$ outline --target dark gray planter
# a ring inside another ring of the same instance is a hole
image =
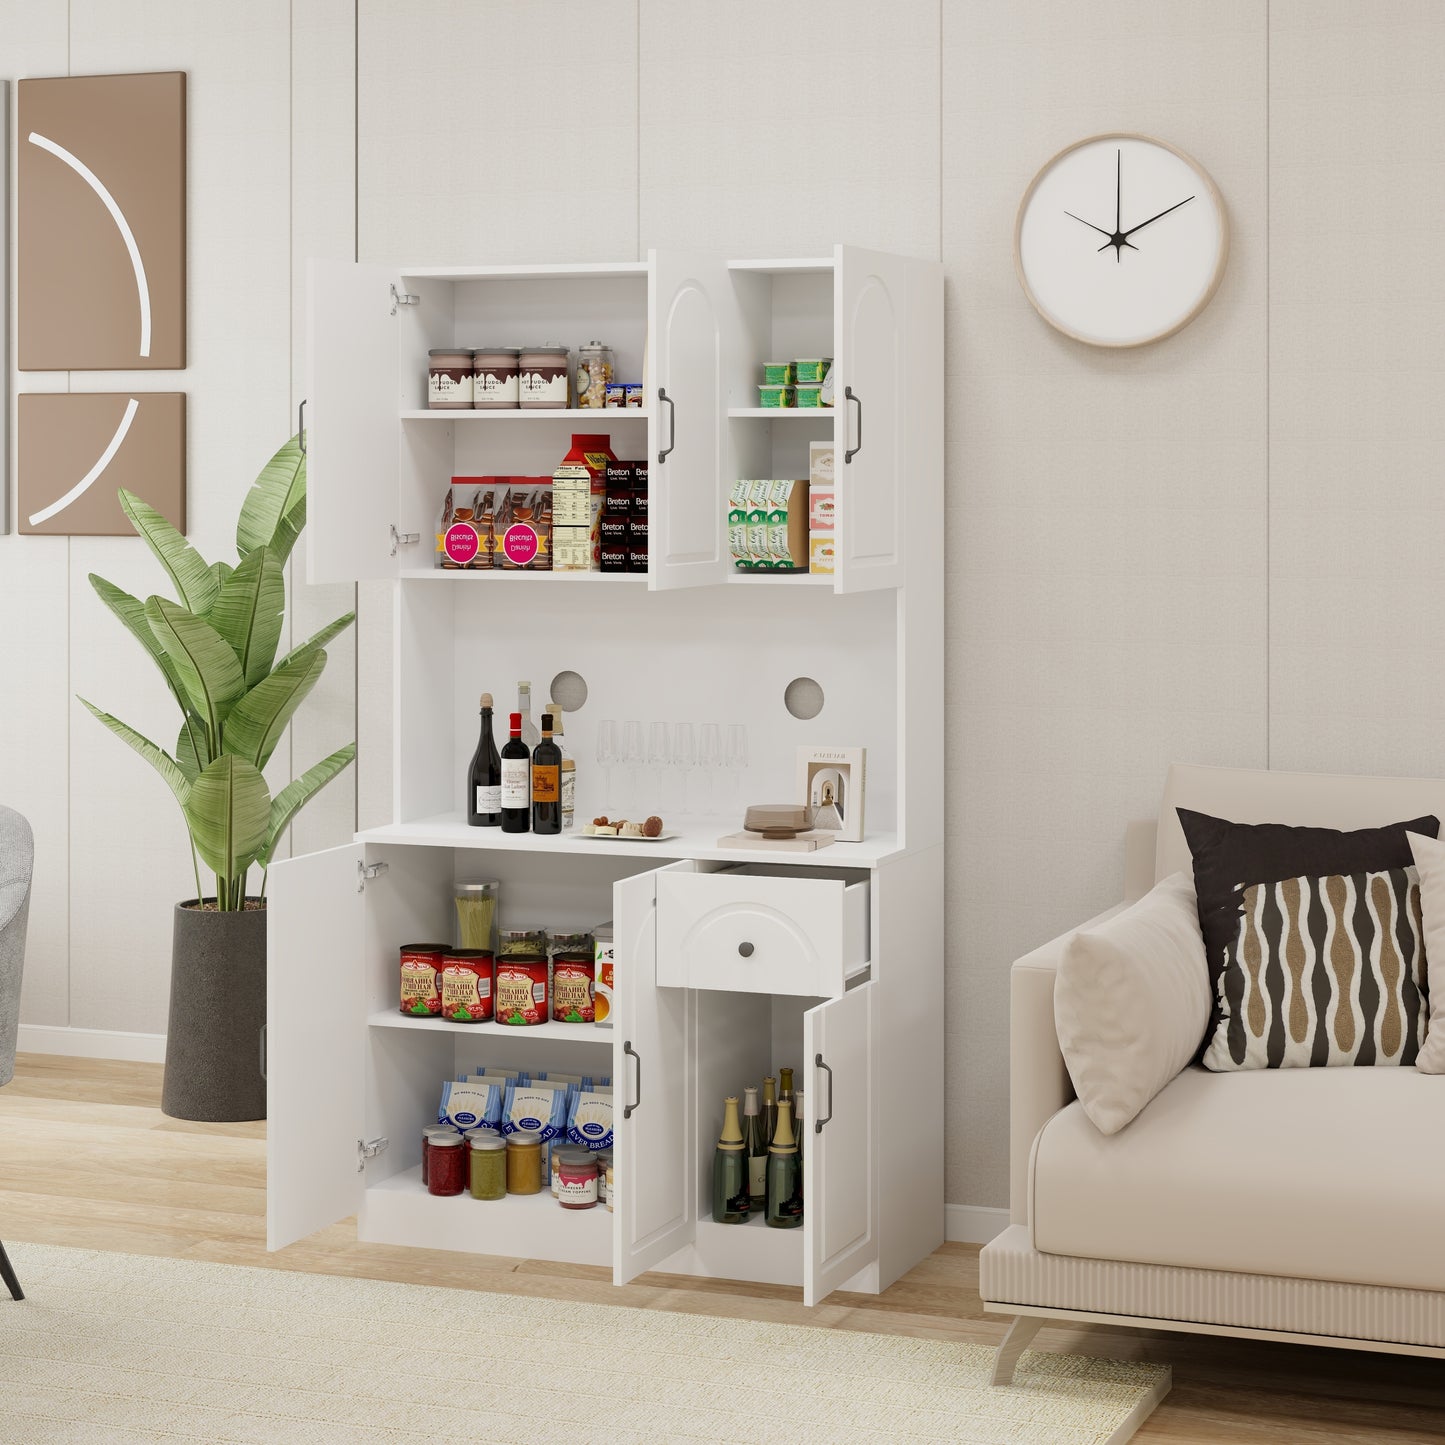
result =
[[[261,1036],[266,1014],[266,909],[237,912],[203,911],[191,900],[175,907],[169,1016],[162,1104],[162,1112],[174,1118],[210,1122],[260,1120],[266,1118],[266,1086],[262,1073]]]

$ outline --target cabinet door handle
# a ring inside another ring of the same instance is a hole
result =
[[[754,946],[751,942],[745,941],[738,945],[738,952],[741,957],[746,958],[750,958],[754,952]]]
[[[668,446],[658,451],[658,461],[659,465],[665,462],[667,457],[675,447],[676,434],[675,413],[675,405],[672,399],[667,396],[665,389],[660,387],[658,393],[660,403],[665,403],[669,410]]]
[[[623,1113],[624,1119],[629,1119],[634,1110],[640,1105],[641,1079],[641,1064],[640,1057],[632,1047],[630,1041],[624,1041],[624,1055],[629,1056],[636,1061],[635,1077],[636,1085],[633,1101],[625,1106]]]
[[[828,1074],[828,1114],[824,1117],[819,1117],[815,1122],[815,1133],[821,1133],[825,1124],[831,1121],[833,1113],[833,1076],[831,1068],[824,1060],[820,1052],[815,1057],[815,1066]]]
[[[845,450],[845,464],[850,464],[854,456],[861,450],[862,440],[862,411],[861,398],[855,394],[850,385],[844,388],[846,401],[856,406],[856,429],[855,433],[857,444],[851,448]]]
[[[306,455],[307,449],[304,416],[307,399],[303,398],[298,405],[298,423],[297,432],[299,448],[302,455]]]

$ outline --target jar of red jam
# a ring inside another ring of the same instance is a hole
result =
[[[585,954],[576,953],[555,955],[553,960],[552,983],[552,1018],[559,1022],[590,1024],[594,1023],[595,961],[591,951]]]
[[[433,1137],[453,1135],[458,1131],[449,1126],[439,1125],[433,1125],[423,1129],[421,1160],[421,1181],[423,1185],[429,1185],[429,1162],[430,1142]]]
[[[471,949],[454,949],[444,958],[440,974],[441,998],[441,1016],[454,1022],[473,1023],[488,1021],[493,1017],[493,980],[494,958],[490,951]]]
[[[465,1142],[460,1134],[453,1133],[448,1136],[432,1136],[428,1144],[427,1185],[429,1194],[436,1196],[453,1196],[462,1194],[465,1186]]]
[[[447,945],[426,943],[400,946],[400,1011],[408,1016],[423,1017],[440,1017],[442,1011],[441,970],[449,950]]]
[[[504,956],[496,960],[494,996],[496,1021],[500,1024],[515,1026],[533,1026],[548,1022],[550,1012],[549,963],[545,954],[531,956],[519,955]]]
[[[559,1180],[558,1199],[563,1208],[577,1210],[594,1208],[598,1202],[598,1168],[595,1156],[581,1150],[563,1151],[559,1166]]]

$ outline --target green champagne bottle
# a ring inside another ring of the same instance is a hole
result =
[[[767,1173],[766,1225],[777,1228],[795,1228],[803,1224],[803,1203],[800,1191],[801,1172],[792,1124],[792,1106],[790,1100],[779,1100],[777,1131],[769,1150]]]
[[[725,1116],[723,1129],[714,1156],[712,1214],[714,1221],[725,1224],[745,1223],[749,1216],[750,1202],[747,1148],[740,1128],[737,1096],[728,1096],[725,1101]]]
[[[776,1132],[777,1120],[777,1105],[776,1082],[772,1076],[768,1076],[763,1079],[761,1105],[761,1116],[763,1135],[767,1144],[771,1144]]]
[[[744,1135],[747,1148],[749,1175],[749,1190],[752,1208],[760,1212],[766,1208],[766,1171],[769,1141],[764,1133],[757,1087],[745,1088],[743,1113],[744,1121]]]

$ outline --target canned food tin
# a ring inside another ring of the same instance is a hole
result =
[[[493,1017],[493,956],[489,951],[460,949],[451,951],[444,961],[440,973],[442,999],[441,1014],[454,1022],[469,1023],[488,1021]]]
[[[442,1009],[441,972],[449,950],[447,945],[426,943],[400,946],[400,1011],[404,1014],[417,1017],[440,1017]]]
[[[550,1016],[549,964],[545,955],[535,956],[511,955],[499,959],[496,964],[494,996],[496,1021],[500,1024],[514,1026],[534,1026],[547,1022]]]
[[[594,1005],[595,964],[590,954],[558,954],[553,961],[552,996],[551,1015],[554,1021],[570,1023],[592,1024],[595,1018]]]

